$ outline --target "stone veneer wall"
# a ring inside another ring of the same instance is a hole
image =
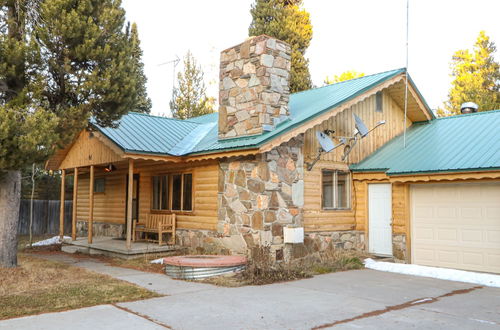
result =
[[[229,138],[243,136],[255,135],[263,133],[263,125],[274,125],[275,120],[283,116],[288,116],[289,84],[289,73],[291,66],[291,49],[289,45],[283,42],[265,35],[252,37],[241,44],[221,52],[219,96],[219,138]]]
[[[120,237],[124,237],[125,235],[126,229],[124,224],[115,224],[107,223],[93,222],[93,236],[97,236]],[[79,237],[86,237],[88,234],[88,221],[77,221],[76,228],[78,238]]]
[[[393,234],[392,239],[393,237],[393,255],[395,260],[399,262],[407,262],[409,263],[407,249],[406,235],[404,234]]]
[[[354,231],[329,231],[325,232],[305,233],[304,244],[294,244],[291,246],[290,259],[297,259],[313,255],[318,252],[324,251],[331,248],[338,249],[361,251],[365,251],[366,246],[365,241],[365,233],[362,231]]]
[[[220,242],[229,249],[236,252],[247,253],[257,246],[270,246],[273,256],[278,260],[282,260],[287,253],[283,239],[283,226],[303,226],[303,219],[304,173],[302,148],[303,142],[303,136],[299,136],[286,143],[267,152],[254,157],[240,158],[220,163],[219,186],[219,221],[217,227],[217,232],[221,237]]]

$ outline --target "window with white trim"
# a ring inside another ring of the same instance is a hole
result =
[[[350,173],[346,171],[330,170],[322,170],[322,205],[323,209],[350,209],[350,198],[351,194]]]

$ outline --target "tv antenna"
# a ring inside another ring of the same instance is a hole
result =
[[[329,136],[336,132],[332,130],[316,131],[316,138],[320,146],[318,149],[318,153],[315,159],[311,163],[306,163],[308,171],[311,171],[313,167],[323,154],[328,153],[343,145],[345,146],[342,158],[342,162],[345,160],[358,141],[366,137],[371,132],[378,127],[385,124],[385,120],[379,121],[373,128],[369,129],[367,127],[364,123],[357,115],[353,113],[353,117],[355,124],[355,128],[352,136]]]
[[[404,113],[404,124],[403,141],[403,145],[405,149],[406,147],[406,134],[407,120],[408,98],[408,81],[409,77],[408,72],[408,62],[409,54],[408,56],[409,44],[409,4],[410,0],[407,0],[406,3],[406,50],[405,58],[406,60],[405,73],[405,90]]]
[[[158,64],[158,66],[161,66],[169,64],[173,64],[173,68],[172,75],[173,73],[172,80],[172,101],[174,97],[175,83],[175,76],[176,68],[180,61],[180,57],[179,59],[178,55],[175,55],[176,58],[172,60]]]

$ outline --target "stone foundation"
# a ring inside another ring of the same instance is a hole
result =
[[[98,222],[93,222],[93,236],[98,237],[98,236],[117,237],[125,237],[126,233],[126,229],[125,224],[114,224]],[[77,221],[76,228],[77,232],[77,236],[82,237],[86,237],[88,234],[88,221]]]
[[[188,249],[193,253],[198,254],[214,254],[229,255],[238,251],[232,251],[229,247],[225,247],[222,241],[223,237],[215,232],[206,230],[188,230],[176,229],[176,245],[182,246]]]
[[[331,232],[305,233],[304,245],[309,253],[323,251],[330,247],[347,250],[365,251],[366,246],[365,243],[365,233],[362,231],[335,231]]]
[[[407,263],[405,262],[409,262],[408,257],[407,248],[406,235],[404,234],[393,234],[393,253],[395,261]]]

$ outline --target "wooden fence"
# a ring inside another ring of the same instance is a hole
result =
[[[58,234],[59,230],[60,200],[34,200],[33,211],[33,224],[32,231],[33,235]],[[30,199],[21,199],[18,229],[18,235],[29,235],[30,211]],[[71,234],[72,201],[65,201],[65,219],[64,228],[65,234]]]

